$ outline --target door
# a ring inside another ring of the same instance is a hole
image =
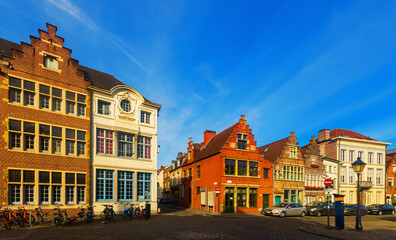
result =
[[[275,199],[275,204],[282,202],[281,201],[281,197],[280,196],[276,196]]]
[[[265,208],[269,207],[269,194],[263,194],[263,209],[265,209]]]
[[[291,195],[291,202],[295,203],[296,201],[296,195]]]
[[[224,211],[229,213],[233,213],[234,211],[234,188],[226,188],[225,191],[225,207]]]

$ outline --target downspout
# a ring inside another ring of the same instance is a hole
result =
[[[94,145],[94,141],[95,143],[93,136],[94,136],[93,131],[94,133],[94,123],[93,125],[94,119],[94,100],[93,102],[94,96],[94,92],[91,88],[90,91],[91,95],[90,102],[90,204],[92,207],[94,200],[94,178],[93,169]]]

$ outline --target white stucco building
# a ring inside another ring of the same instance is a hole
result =
[[[124,84],[112,76],[99,72],[94,72],[90,78],[94,79],[93,86],[89,87],[91,94],[91,167],[92,204],[96,206],[95,211],[99,214],[103,209],[103,204],[115,204],[114,208],[116,212],[121,212],[124,208],[123,203],[139,203],[143,206],[147,201],[151,203],[151,209],[153,213],[157,212],[157,159],[158,145],[157,116],[161,106],[151,102],[145,98],[135,89]]]

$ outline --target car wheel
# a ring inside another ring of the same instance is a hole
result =
[[[395,213],[395,211],[393,209],[391,213],[393,216]]]
[[[322,215],[322,214],[319,210],[316,215],[318,216],[316,217],[321,217]]]
[[[382,215],[382,211],[380,211],[379,210],[378,215]]]
[[[306,214],[303,210],[300,215],[301,217],[305,217]]]
[[[279,216],[282,218],[286,216],[286,213],[285,212],[281,212]]]

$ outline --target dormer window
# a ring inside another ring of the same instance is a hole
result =
[[[58,61],[56,57],[50,55],[46,55],[45,57],[44,55],[44,67],[52,70],[58,71]]]
[[[129,113],[131,110],[131,104],[129,100],[125,99],[123,99],[120,103],[121,108],[124,112]]]
[[[246,150],[247,142],[247,135],[245,134],[238,134],[238,149]]]

